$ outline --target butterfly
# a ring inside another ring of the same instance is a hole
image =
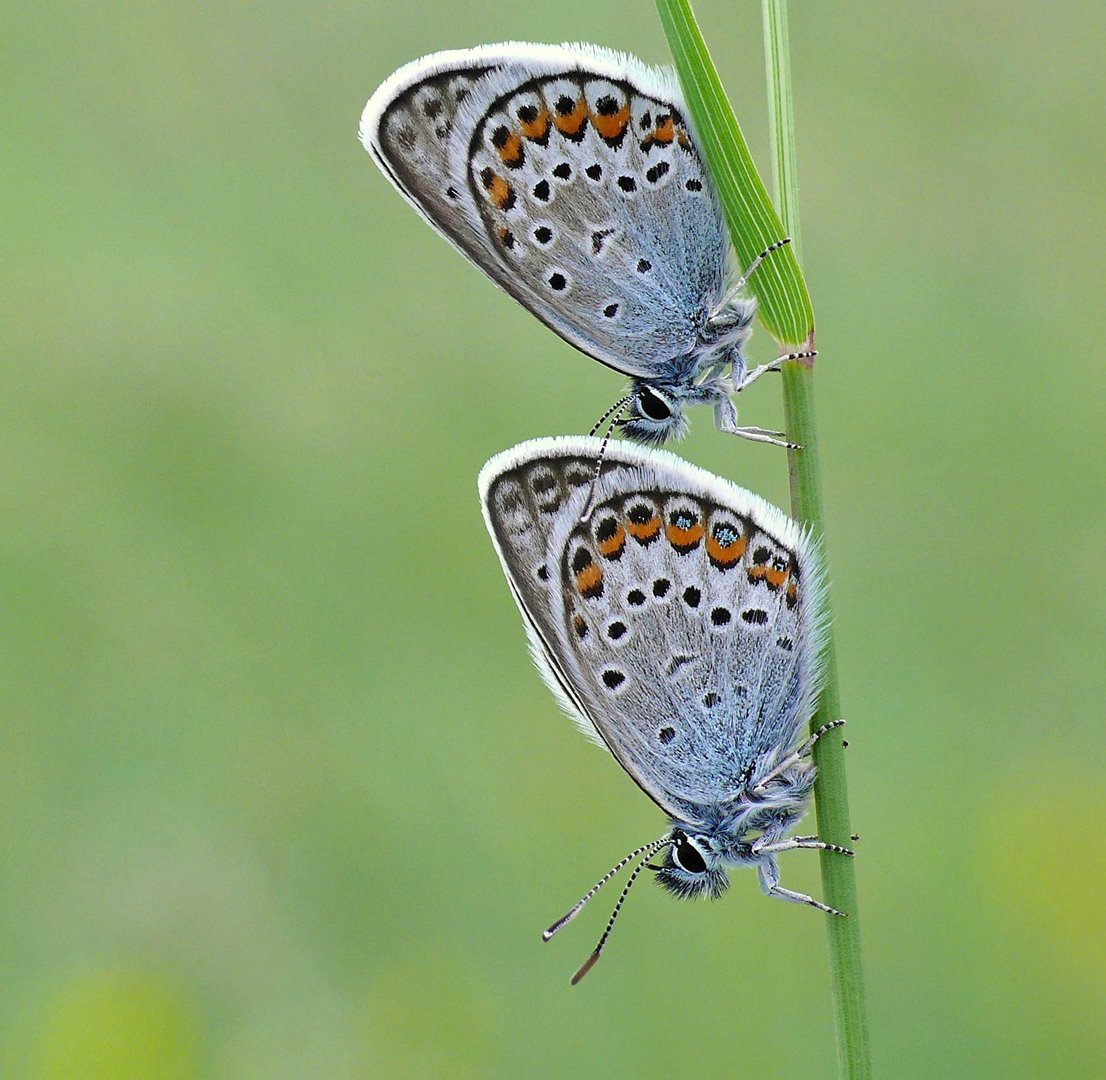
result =
[[[628,392],[600,419],[597,429],[609,416],[634,441],[656,445],[687,433],[686,406],[710,403],[721,431],[794,448],[780,432],[739,426],[732,396],[787,360],[813,356],[813,352],[793,353],[748,371],[741,351],[751,334],[757,302],[741,293],[749,274],[787,239],[768,247],[738,280],[727,287],[728,239],[715,186],[703,164],[674,73],[597,46],[508,43],[429,55],[400,68],[373,93],[361,117],[360,139],[386,176],[424,218],[524,307],[577,349],[629,378]]]
[[[811,836],[786,835],[806,811],[815,775],[809,756],[817,739],[845,721],[833,721],[807,737],[822,677],[821,651],[826,620],[824,575],[819,549],[806,531],[760,497],[669,454],[624,442],[611,447],[594,494],[595,508],[589,522],[580,521],[580,504],[588,497],[597,439],[546,438],[526,442],[489,460],[478,480],[485,521],[525,624],[533,656],[548,686],[584,732],[606,749],[670,820],[664,836],[629,853],[544,935],[546,941],[576,916],[591,897],[625,865],[636,863],[598,946],[572,980],[577,983],[598,959],[633,880],[648,866],[662,886],[679,897],[720,896],[728,884],[727,867],[755,866],[764,893],[840,916],[841,912],[781,885],[776,855],[793,849],[816,848],[852,855],[850,850]]]

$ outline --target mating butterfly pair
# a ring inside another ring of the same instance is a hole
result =
[[[806,810],[813,781],[811,746],[832,724],[803,740],[819,691],[824,582],[817,550],[804,530],[759,497],[662,452],[621,443],[614,449],[590,439],[538,439],[492,458],[478,481],[486,522],[526,626],[535,659],[552,691],[588,734],[606,748],[671,821],[665,836],[630,853],[544,935],[551,938],[620,868],[635,864],[600,943],[572,981],[577,982],[598,958],[629,887],[647,865],[674,894],[719,896],[727,884],[726,866],[754,865],[766,894],[842,914],[780,884],[775,855],[797,847],[849,851],[810,836],[786,836]],[[738,426],[732,396],[781,362],[747,370],[741,351],[751,332],[756,302],[740,293],[750,272],[726,289],[728,246],[717,195],[699,154],[675,78],[626,56],[586,45],[555,47],[513,43],[428,56],[397,71],[372,95],[361,120],[361,139],[387,177],[423,216],[500,286],[573,346],[630,378],[629,392],[608,411],[630,439],[652,445],[685,433],[687,405],[711,403],[720,430],[790,447],[782,433]]]

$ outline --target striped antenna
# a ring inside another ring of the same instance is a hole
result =
[[[598,961],[629,891],[651,857],[672,840],[670,836],[649,845],[647,852],[631,873],[610,916],[607,925],[594,950],[572,977],[570,985],[576,986]]]
[[[614,876],[630,862],[644,854],[648,859],[666,844],[671,842],[670,836],[661,839],[639,847],[620,860],[604,875],[596,883],[579,901],[571,910],[542,933],[542,941],[549,941],[557,932],[574,919],[592,897]]]
[[[602,441],[596,460],[595,466],[587,497],[579,519],[580,523],[586,523],[590,517],[605,454],[614,427],[618,424],[625,409],[635,396],[631,394],[621,399],[612,406],[597,423],[593,428],[590,434],[594,434],[601,424],[609,417],[614,414]]]

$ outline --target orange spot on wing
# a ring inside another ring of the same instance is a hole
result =
[[[713,536],[709,536],[706,545],[708,556],[712,562],[723,568],[729,568],[736,564],[744,555],[747,545],[747,538],[743,536],[738,537],[728,545],[724,545]]]
[[[765,569],[765,576],[769,589],[776,591],[780,589],[789,576],[789,570],[779,570],[770,567]]]
[[[640,143],[640,148],[647,153],[655,144],[663,146],[670,145],[677,136],[678,131],[684,139],[687,134],[681,129],[677,129],[670,114],[659,117],[653,129],[646,134]]]
[[[666,527],[666,535],[670,543],[679,550],[689,550],[697,545],[702,539],[705,533],[705,528],[702,522],[697,522],[687,528],[682,528],[669,522]]]
[[[661,528],[661,520],[659,516],[655,516],[642,523],[636,523],[632,520],[628,521],[627,528],[631,536],[640,542],[646,543],[656,538]]]
[[[798,589],[796,580],[792,580],[789,584],[786,593],[786,603],[789,608],[793,608],[797,602],[797,597]]]
[[[579,592],[586,598],[598,595],[602,591],[603,573],[598,564],[591,563],[576,574],[576,582]]]
[[[521,136],[515,132],[510,132],[502,146],[498,147],[498,153],[501,160],[509,167],[516,167],[521,164],[523,153]]]
[[[652,141],[666,145],[672,142],[675,135],[675,126],[671,116],[666,114],[657,124],[651,134]]]
[[[779,570],[770,565],[757,565],[748,568],[748,578],[750,582],[765,582],[771,591],[778,591],[791,574],[787,569]]]
[[[520,120],[520,126],[521,134],[528,139],[538,141],[544,140],[549,130],[550,116],[548,110],[542,109],[533,120],[528,122]]]
[[[617,113],[606,115],[592,112],[590,118],[593,125],[600,136],[608,140],[617,138],[623,133],[630,120],[630,107],[626,103]]]
[[[486,190],[493,204],[499,209],[507,209],[513,200],[513,191],[509,183],[502,177],[497,174],[493,174],[485,185]]]
[[[554,117],[554,124],[563,135],[574,136],[580,133],[588,117],[588,109],[585,99],[579,99],[571,112],[558,115]]]
[[[599,553],[604,557],[609,559],[622,553],[625,543],[625,531],[620,524],[611,536],[604,540],[600,541],[597,545]]]

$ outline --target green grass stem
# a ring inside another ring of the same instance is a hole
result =
[[[779,218],[759,178],[687,0],[655,0],[705,157],[718,187],[738,256],[745,264],[771,241],[785,235],[793,238],[785,260],[768,259],[750,283],[760,302],[760,319],[782,345],[813,344],[813,312],[799,264],[801,250],[795,142],[787,28],[786,0],[762,0],[774,169]],[[820,853],[824,901],[848,914],[847,918],[826,916],[840,1076],[853,1080],[866,1080],[871,1076],[868,1032],[861,962],[859,910],[853,861],[830,852]],[[825,543],[818,441],[815,414],[813,362],[786,362],[782,376],[787,431],[803,449],[788,453],[792,514]],[[817,772],[815,802],[819,835],[829,842],[849,846],[851,833],[841,728],[822,738],[814,749]],[[842,716],[832,626],[825,647],[826,682],[811,728]]]
[[[865,1080],[872,1074],[861,953],[859,906],[853,861],[821,852],[821,871],[825,902],[848,913],[848,918],[827,918],[832,985],[840,1076],[853,1080]],[[778,203],[785,230],[793,239],[797,255],[801,255],[796,146],[787,18],[787,0],[762,0],[766,65],[775,183]],[[814,393],[814,362],[785,364],[783,386],[786,426],[791,438],[803,448],[788,453],[792,516],[807,524],[825,544],[824,519]],[[815,801],[819,835],[828,841],[848,845],[851,829],[842,734],[840,728],[819,741],[815,749],[816,772]],[[823,655],[827,678],[811,728],[842,716],[832,624]]]

